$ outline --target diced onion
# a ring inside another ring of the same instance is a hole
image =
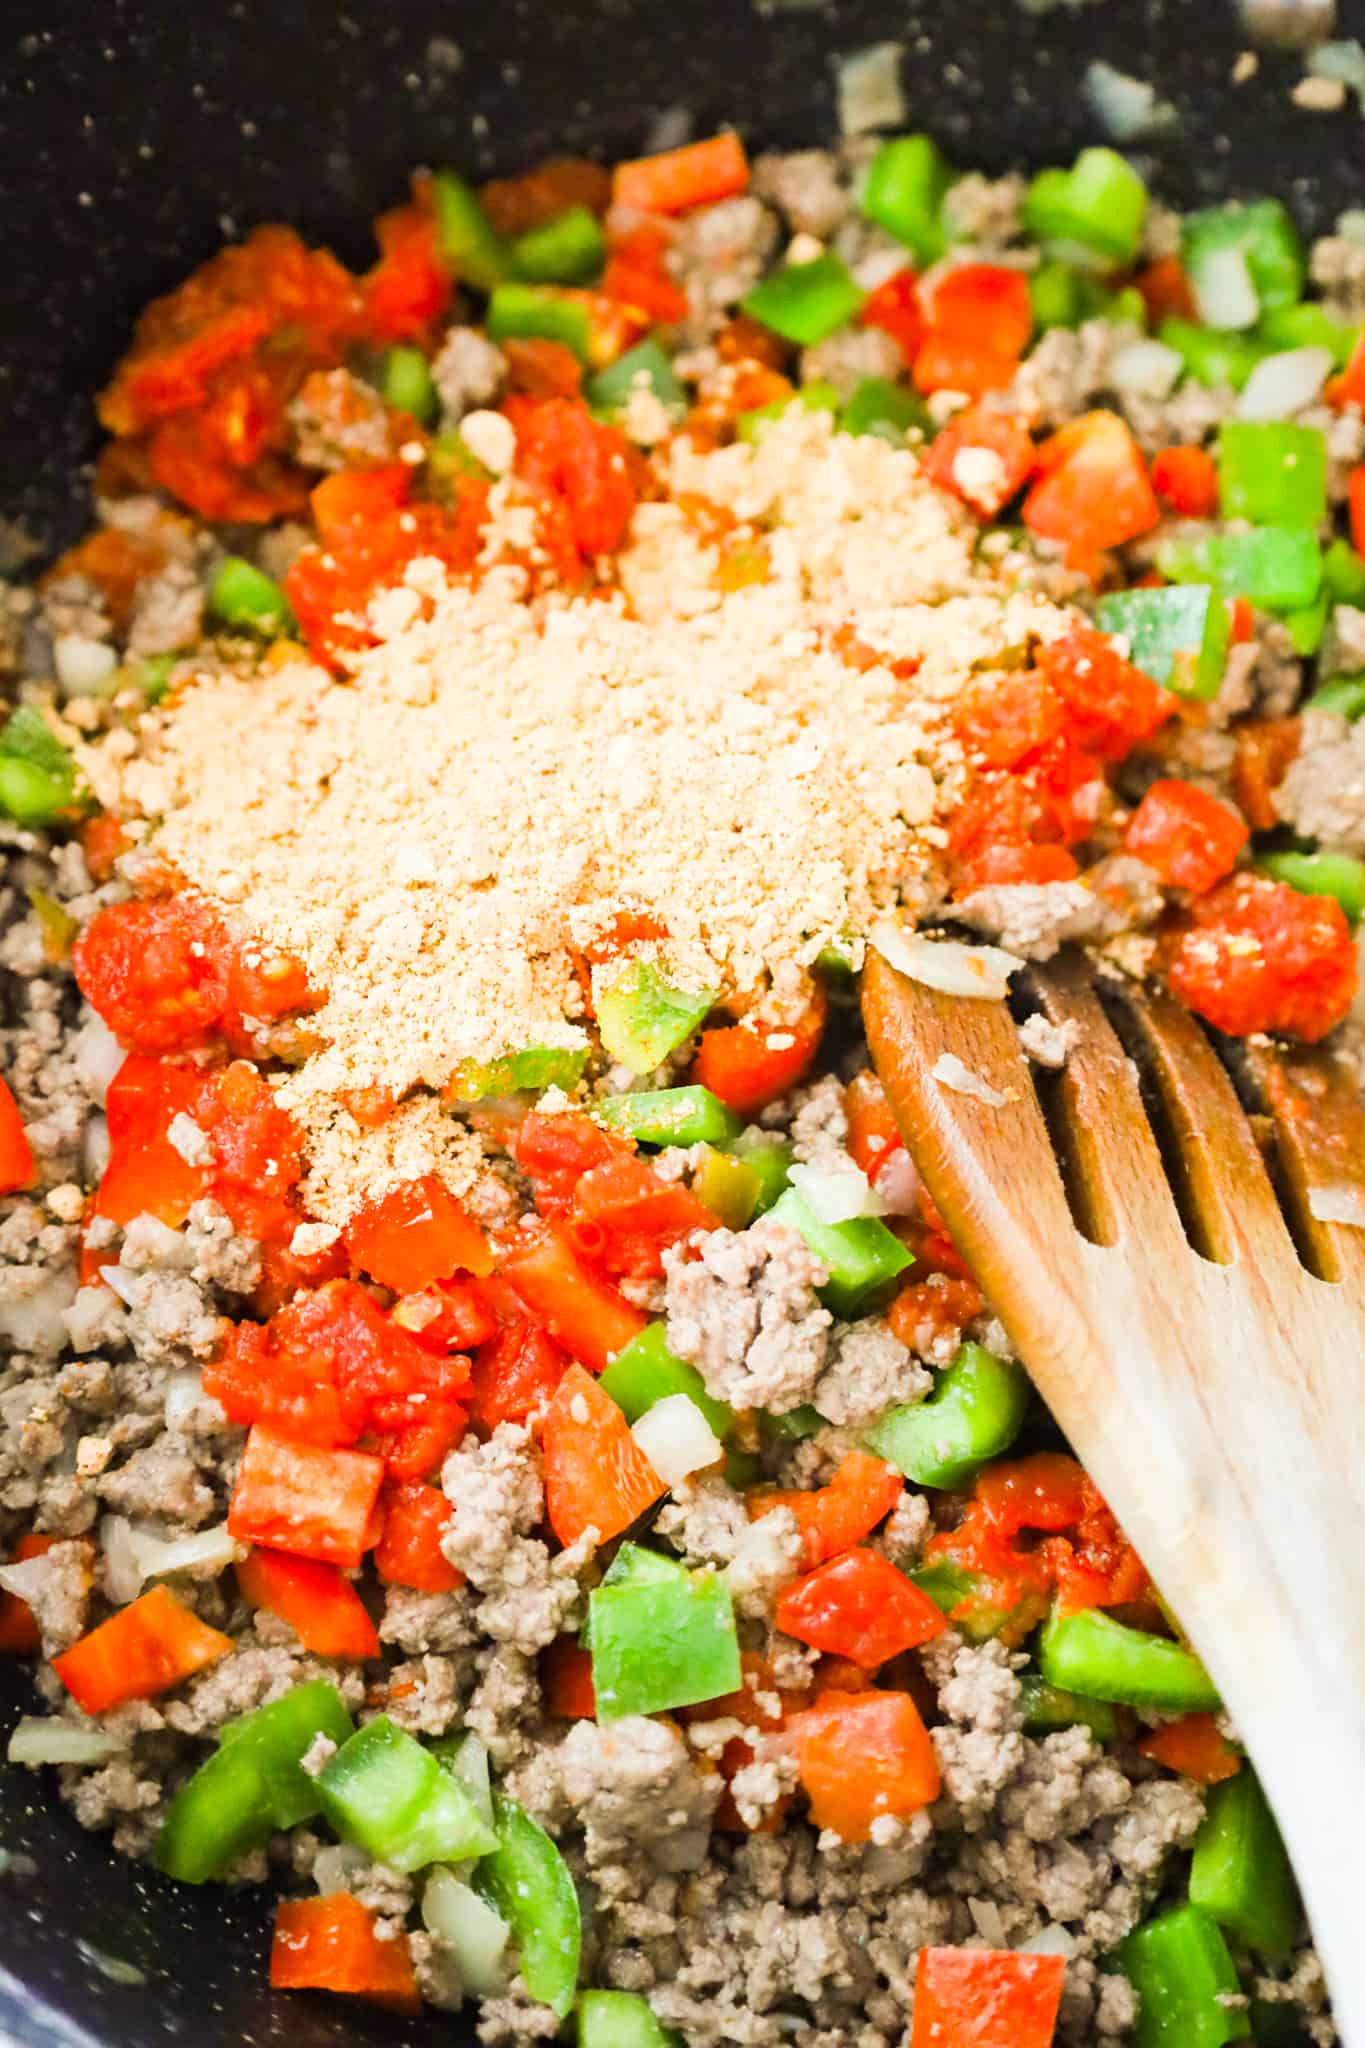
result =
[[[1058,1955],[1070,1960],[1076,1953],[1076,1941],[1066,1928],[1054,1923],[1044,1927],[1036,1934],[1017,1946],[1017,1953]]]
[[[11,1764],[29,1766],[45,1764],[96,1764],[105,1762],[126,1750],[127,1742],[101,1729],[54,1717],[24,1716],[17,1724],[9,1740],[6,1757]]]
[[[139,1275],[126,1271],[120,1264],[101,1265],[98,1270],[101,1278],[127,1307],[133,1306],[142,1292]]]
[[[1264,358],[1253,368],[1239,397],[1236,410],[1239,418],[1255,421],[1285,420],[1316,400],[1333,368],[1332,351],[1320,346],[1305,346],[1280,352]]]
[[[715,1464],[722,1455],[722,1447],[700,1409],[685,1393],[666,1396],[641,1415],[631,1429],[636,1444],[667,1486],[675,1486],[695,1472]]]
[[[955,1054],[943,1053],[936,1061],[931,1071],[932,1077],[945,1087],[957,1093],[977,1099],[994,1108],[1003,1107],[1009,1098],[975,1073]]]
[[[504,1982],[503,1958],[511,1933],[508,1923],[476,1892],[447,1869],[438,1867],[432,1871],[423,1890],[421,1912],[425,1928],[451,1951],[463,1984],[478,1997],[497,1994]]]
[[[43,1554],[20,1562],[0,1565],[0,1588],[30,1604],[38,1598],[56,1566],[48,1555]]]
[[[1003,1918],[999,1907],[994,1901],[970,1896],[967,1901],[968,1909],[979,1935],[997,1949],[1003,1949],[1008,1945]]]
[[[870,942],[892,967],[921,983],[947,994],[1002,1001],[1008,992],[1009,977],[1024,964],[1017,956],[999,947],[970,945],[954,940],[934,940],[909,930],[887,919],[869,933]]]
[[[836,69],[840,132],[847,137],[900,126],[908,117],[901,81],[902,43],[887,40],[843,58]]]
[[[1209,326],[1221,331],[1239,331],[1252,327],[1260,315],[1260,301],[1244,252],[1232,246],[1207,250],[1193,269],[1190,280],[1200,318]]]
[[[364,1851],[350,1844],[328,1844],[319,1850],[315,1858],[311,1873],[312,1880],[322,1895],[349,1889],[352,1881],[368,1868],[371,1860]]]
[[[1153,84],[1125,73],[1100,58],[1087,65],[1083,78],[1083,93],[1094,113],[1112,140],[1124,143],[1167,131],[1177,125],[1179,117],[1174,106],[1161,98]]]
[[[883,1203],[884,1213],[895,1216],[915,1215],[919,1212],[922,1180],[908,1151],[904,1146],[898,1146],[885,1156],[876,1173],[876,1190]]]
[[[183,1367],[172,1372],[167,1381],[164,1410],[166,1423],[169,1429],[178,1430],[188,1421],[204,1398],[202,1372],[196,1367]]]
[[[101,1179],[109,1163],[112,1148],[106,1116],[99,1112],[93,1112],[87,1120],[82,1141],[82,1165],[87,1183],[95,1183]]]
[[[124,1050],[103,1020],[91,1010],[86,1016],[75,1038],[73,1049],[77,1071],[96,1101],[103,1107],[108,1086],[127,1057]]]
[[[789,1170],[790,1181],[819,1220],[827,1225],[836,1225],[863,1217],[883,1215],[886,1207],[879,1194],[871,1185],[862,1169],[850,1159],[834,1169],[797,1165]]]
[[[491,1827],[495,1824],[488,1751],[478,1737],[472,1733],[466,1733],[448,1762],[448,1768],[469,1796],[481,1817]]]
[[[18,1274],[33,1273],[33,1281],[11,1298],[0,1303],[0,1354],[9,1351],[27,1352],[43,1356],[56,1356],[68,1342],[65,1316],[76,1298],[76,1276],[70,1271],[43,1272],[40,1268],[21,1269]]]
[[[1365,48],[1357,38],[1322,43],[1310,53],[1307,59],[1307,69],[1316,76],[1338,81],[1355,93],[1365,110]]]
[[[1348,241],[1358,244],[1365,243],[1365,209],[1348,209],[1340,215],[1335,224],[1337,234]]]
[[[107,694],[118,666],[116,650],[109,644],[78,633],[59,634],[53,642],[53,658],[58,682],[63,694],[69,698]]]
[[[1314,1188],[1309,1192],[1309,1211],[1318,1220],[1365,1228],[1365,1188],[1358,1184],[1339,1184],[1334,1186]]]
[[[1160,400],[1169,396],[1183,371],[1183,360],[1177,351],[1153,338],[1135,341],[1118,350],[1109,361],[1108,380],[1116,391]]]
[[[131,1522],[124,1516],[108,1515],[101,1520],[99,1535],[104,1564],[104,1582],[109,1598],[118,1605],[125,1605],[138,1598],[143,1580],[141,1561],[133,1540]]]
[[[100,1538],[105,1561],[105,1579],[111,1598],[123,1605],[137,1597],[145,1581],[182,1572],[214,1576],[241,1555],[237,1542],[228,1532],[226,1523],[168,1541],[137,1527],[124,1517],[109,1515],[100,1522]]]

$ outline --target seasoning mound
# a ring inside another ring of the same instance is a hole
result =
[[[268,673],[207,673],[146,722],[135,757],[96,756],[90,771],[105,801],[155,822],[150,844],[265,941],[298,955],[327,1001],[314,1021],[323,1045],[280,1089],[311,1143],[316,1214],[341,1222],[360,1195],[364,1151],[335,1109],[341,1090],[441,1088],[458,1062],[525,1046],[584,1042],[578,955],[622,911],[651,913],[674,979],[740,996],[812,959],[832,933],[865,928],[896,901],[923,904],[964,763],[945,714],[971,673],[1005,663],[1022,643],[1066,631],[1069,615],[973,558],[974,527],[923,475],[913,455],[872,438],[833,434],[824,418],[792,413],[754,444],[700,453],[680,443],[662,461],[669,498],[641,505],[612,597],[527,599],[524,570],[492,562],[478,587],[449,582],[436,562],[420,561],[371,610],[380,641],[341,679],[303,661]],[[413,1121],[404,1167],[422,1155],[457,1182],[468,1174],[425,1113]],[[764,581],[726,575],[738,560]]]

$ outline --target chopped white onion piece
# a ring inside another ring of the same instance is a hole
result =
[[[1335,223],[1336,233],[1348,241],[1355,243],[1365,243],[1365,209],[1348,209],[1340,215]]]
[[[1174,106],[1161,98],[1152,83],[1122,72],[1100,58],[1087,65],[1083,78],[1082,90],[1093,112],[1112,140],[1124,143],[1168,131],[1177,125],[1179,117]]]
[[[105,1762],[127,1749],[127,1741],[89,1724],[84,1725],[55,1717],[36,1717],[24,1716],[17,1724],[9,1740],[6,1757],[11,1764],[29,1766],[45,1764],[96,1764]]]
[[[665,1397],[641,1415],[631,1428],[637,1446],[667,1486],[674,1487],[695,1472],[715,1464],[722,1457],[722,1446],[699,1408],[685,1393]]]
[[[76,1275],[69,1270],[43,1271],[41,1267],[11,1269],[11,1279],[25,1290],[0,1303],[0,1357],[11,1351],[55,1357],[69,1341],[65,1316],[76,1298]]]
[[[480,1739],[472,1733],[466,1733],[446,1765],[469,1796],[480,1815],[490,1827],[495,1824],[488,1753]]]
[[[98,1269],[101,1278],[127,1307],[133,1306],[141,1293],[140,1276],[126,1271],[120,1264],[101,1265]]]
[[[865,1174],[851,1158],[832,1168],[818,1168],[807,1165],[794,1165],[789,1172],[789,1180],[819,1220],[828,1225],[836,1225],[867,1216],[884,1214],[885,1205]]]
[[[328,1844],[317,1852],[310,1875],[320,1894],[326,1895],[335,1891],[349,1890],[352,1880],[369,1868],[371,1860],[365,1852],[350,1844]]]
[[[37,1598],[56,1567],[48,1555],[44,1554],[19,1562],[0,1565],[0,1588],[26,1602],[31,1603]]]
[[[989,1899],[969,1897],[967,1901],[968,1909],[979,1935],[998,1951],[1008,1946],[1003,1918],[998,1905]]]
[[[126,1058],[125,1051],[103,1020],[94,1011],[88,1011],[76,1036],[73,1049],[77,1071],[96,1101],[103,1107],[109,1085]]]
[[[101,1179],[109,1163],[112,1148],[106,1117],[100,1112],[93,1112],[87,1120],[82,1141],[82,1165],[87,1183],[95,1183]]]
[[[908,1150],[903,1146],[898,1146],[886,1155],[876,1171],[876,1190],[883,1203],[884,1213],[895,1216],[914,1215],[919,1210],[922,1181]]]
[[[903,125],[908,115],[901,83],[902,43],[887,40],[854,53],[838,63],[836,75],[840,131],[846,137]]]
[[[1309,1210],[1315,1219],[1365,1228],[1365,1188],[1358,1184],[1345,1184],[1311,1189],[1309,1196]]]
[[[1238,399],[1236,410],[1238,418],[1254,421],[1285,420],[1316,401],[1333,367],[1332,352],[1323,346],[1305,346],[1280,352],[1262,359],[1253,368]]]
[[[1178,352],[1154,338],[1133,341],[1117,351],[1109,362],[1108,379],[1116,391],[1160,400],[1168,397],[1182,374],[1184,363]]]
[[[1245,254],[1239,247],[1213,248],[1204,253],[1192,271],[1190,280],[1200,318],[1209,326],[1221,331],[1239,331],[1252,327],[1260,315],[1260,301]]]
[[[53,658],[58,682],[64,697],[98,696],[108,692],[110,681],[118,666],[117,655],[112,645],[78,633],[59,634],[53,642]]]
[[[1307,68],[1313,75],[1338,81],[1356,94],[1365,112],[1365,48],[1357,38],[1322,43],[1310,53],[1307,59]]]
[[[931,1071],[933,1078],[951,1091],[977,1099],[994,1108],[1003,1107],[1009,1098],[967,1067],[957,1055],[944,1052],[936,1061]]]
[[[503,1958],[511,1932],[510,1927],[482,1897],[447,1869],[438,1867],[429,1875],[422,1894],[421,1913],[426,1929],[451,1950],[463,1985],[477,1996],[495,1995],[504,1982]]]
[[[141,1560],[133,1539],[132,1525],[126,1517],[106,1514],[99,1525],[99,1537],[104,1566],[104,1584],[109,1598],[118,1605],[126,1605],[137,1598],[142,1588],[143,1576]]]
[[[167,1427],[174,1430],[182,1428],[204,1398],[202,1371],[194,1367],[182,1367],[172,1372],[167,1381],[164,1410]]]
[[[1024,964],[1019,957],[999,947],[968,945],[956,940],[935,940],[910,931],[889,918],[869,932],[869,941],[891,966],[916,981],[945,993],[1001,1001],[1008,992],[1009,976]]]
[[[224,1524],[168,1541],[134,1525],[122,1516],[108,1515],[101,1519],[99,1535],[105,1563],[105,1578],[110,1597],[122,1605],[136,1598],[147,1580],[183,1572],[214,1576],[233,1562],[242,1552]]]
[[[1046,1926],[1035,1935],[1018,1945],[1017,1952],[1022,1953],[1046,1955],[1059,1955],[1069,1960],[1076,1954],[1076,1940],[1065,1927],[1054,1923]]]

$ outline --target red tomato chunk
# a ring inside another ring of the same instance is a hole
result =
[[[1174,940],[1167,963],[1167,977],[1174,994],[1223,1032],[1236,1035],[1278,1031],[1313,1043],[1343,1020],[1355,995],[1358,978],[1356,950],[1345,914],[1335,899],[1303,895],[1283,883],[1241,873],[1231,877],[1192,905],[1190,925]]]

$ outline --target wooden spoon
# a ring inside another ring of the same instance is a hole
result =
[[[1127,986],[1109,1002],[1124,1029],[1121,1041],[1080,960],[1061,960],[1030,983],[1045,1016],[1080,1033],[1063,1071],[1037,1086],[1006,1003],[945,995],[903,976],[870,950],[861,993],[869,1047],[909,1150],[952,1235],[1047,1402],[1206,1663],[1276,1812],[1307,1903],[1345,2048],[1365,2047],[1365,1230],[1322,1218],[1352,1208],[1365,1220],[1365,1116],[1353,1075],[1327,1054],[1247,1049],[1278,1154],[1278,1198],[1247,1113],[1202,1029],[1168,997]],[[1007,1099],[1000,1106],[942,1084],[933,1070],[946,1052]],[[1139,1057],[1166,1159],[1129,1049]]]

